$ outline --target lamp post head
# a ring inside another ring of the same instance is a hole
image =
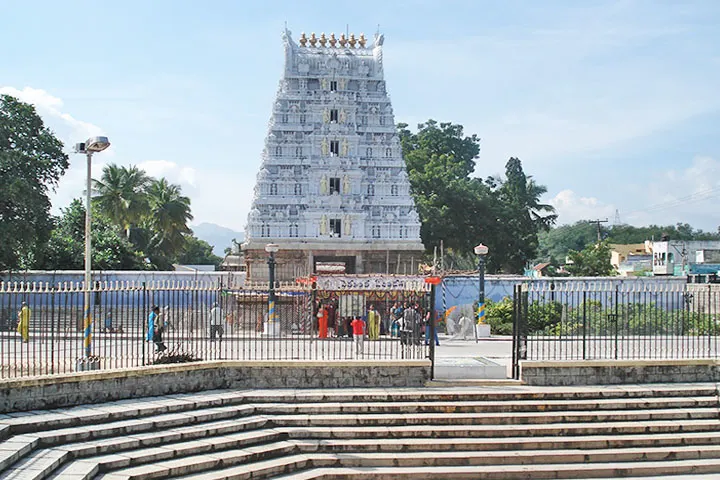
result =
[[[96,136],[88,139],[85,143],[85,150],[88,152],[94,152],[92,153],[100,152],[106,149],[111,145],[107,137],[103,136]]]
[[[484,245],[482,243],[474,247],[474,253],[477,255],[482,256],[487,255],[488,251],[489,251],[488,247]]]
[[[269,253],[275,253],[279,250],[279,246],[280,245],[271,243],[272,244],[267,244],[265,247],[265,251]]]

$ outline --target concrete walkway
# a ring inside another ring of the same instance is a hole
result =
[[[435,380],[469,380],[492,379],[504,379],[509,377],[512,360],[512,337],[493,337],[476,340],[472,339],[465,340],[452,338],[443,334],[439,335],[440,345],[435,348]]]

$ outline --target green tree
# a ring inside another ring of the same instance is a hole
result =
[[[152,235],[149,242],[149,252],[153,261],[157,260],[165,266],[183,251],[188,237],[192,232],[187,223],[193,219],[190,206],[190,199],[182,194],[180,186],[168,183],[165,178],[158,180],[152,179],[147,189],[148,210],[144,225]]]
[[[184,249],[176,258],[176,263],[188,265],[213,265],[218,266],[222,263],[223,259],[218,256],[213,254],[213,246],[203,240],[199,239],[193,235],[191,235],[186,237],[186,241]]]
[[[459,254],[471,252],[473,246],[492,232],[497,219],[495,212],[491,188],[479,179],[470,177],[480,150],[479,144],[480,140],[476,135],[464,136],[463,126],[450,123],[439,123],[433,120],[418,125],[418,131],[414,133],[407,128],[407,124],[398,123],[398,131],[407,167],[412,194],[421,222],[421,239],[429,252],[442,241],[447,248],[456,250]]]
[[[102,213],[116,225],[124,230],[127,238],[130,238],[132,226],[140,223],[142,219],[148,212],[148,202],[146,190],[151,180],[144,171],[139,169],[135,166],[125,167],[120,167],[114,164],[110,164],[104,167],[100,180],[93,179],[94,203]]]
[[[550,205],[541,203],[540,198],[547,191],[546,187],[537,184],[532,178],[525,175],[521,161],[517,158],[511,157],[506,164],[506,179],[497,182],[501,185],[498,192],[499,199],[502,206],[502,215],[503,221],[499,230],[496,245],[498,249],[493,257],[491,266],[495,270],[501,270],[508,273],[522,273],[526,265],[534,259],[537,253],[538,245],[538,234],[549,229],[555,222],[557,218],[554,208]]]
[[[0,270],[28,267],[43,255],[43,246],[49,237],[53,226],[50,214],[49,191],[55,188],[59,180],[69,166],[68,157],[62,151],[63,145],[45,125],[33,106],[22,102],[8,95],[0,95]]]
[[[550,262],[559,265],[564,264],[569,251],[574,250],[579,251],[589,244],[595,242],[597,237],[596,228],[593,224],[581,221],[570,225],[562,225],[539,233],[538,238],[539,244],[535,262]]]
[[[84,268],[84,259],[85,209],[83,203],[79,199],[75,199],[68,207],[62,210],[62,217],[55,219],[56,225],[46,246],[46,252],[41,263],[37,264],[36,268],[51,270],[68,269],[74,269],[78,270]],[[93,269],[116,270],[138,270],[145,269],[146,265],[142,254],[136,251],[134,246],[122,235],[112,223],[93,209],[91,234],[92,250],[92,265]]]
[[[581,251],[577,251],[571,250],[568,255],[570,262],[566,268],[573,276],[609,276],[614,275],[614,270],[611,261],[611,248],[607,240],[596,244],[590,244]]]

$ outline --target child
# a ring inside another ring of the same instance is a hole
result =
[[[351,323],[352,330],[356,353],[357,356],[362,356],[364,351],[363,347],[365,328],[365,322],[357,315]]]

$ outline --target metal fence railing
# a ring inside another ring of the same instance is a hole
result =
[[[430,306],[427,292],[338,292],[317,290],[311,283],[278,284],[276,289],[275,322],[271,322],[268,315],[268,284],[247,284],[242,288],[228,288],[217,282],[189,281],[158,281],[144,283],[122,282],[96,282],[91,289],[91,321],[89,329],[84,328],[84,286],[80,283],[0,283],[0,378],[19,377],[199,360],[321,360],[332,361],[348,359],[420,359],[428,357],[428,349],[420,339],[422,320]],[[353,339],[351,321],[357,317],[365,323],[362,345]],[[396,318],[395,303],[407,304],[407,313]],[[417,311],[417,327],[410,311]],[[157,307],[157,317],[151,314],[153,306]],[[378,316],[368,314],[371,306]]]
[[[519,360],[636,359],[676,359],[719,358],[718,336],[720,332],[720,285],[678,284],[665,284],[657,282],[607,282],[569,281],[554,283],[524,283],[515,287],[513,307],[513,362],[516,366]]]

